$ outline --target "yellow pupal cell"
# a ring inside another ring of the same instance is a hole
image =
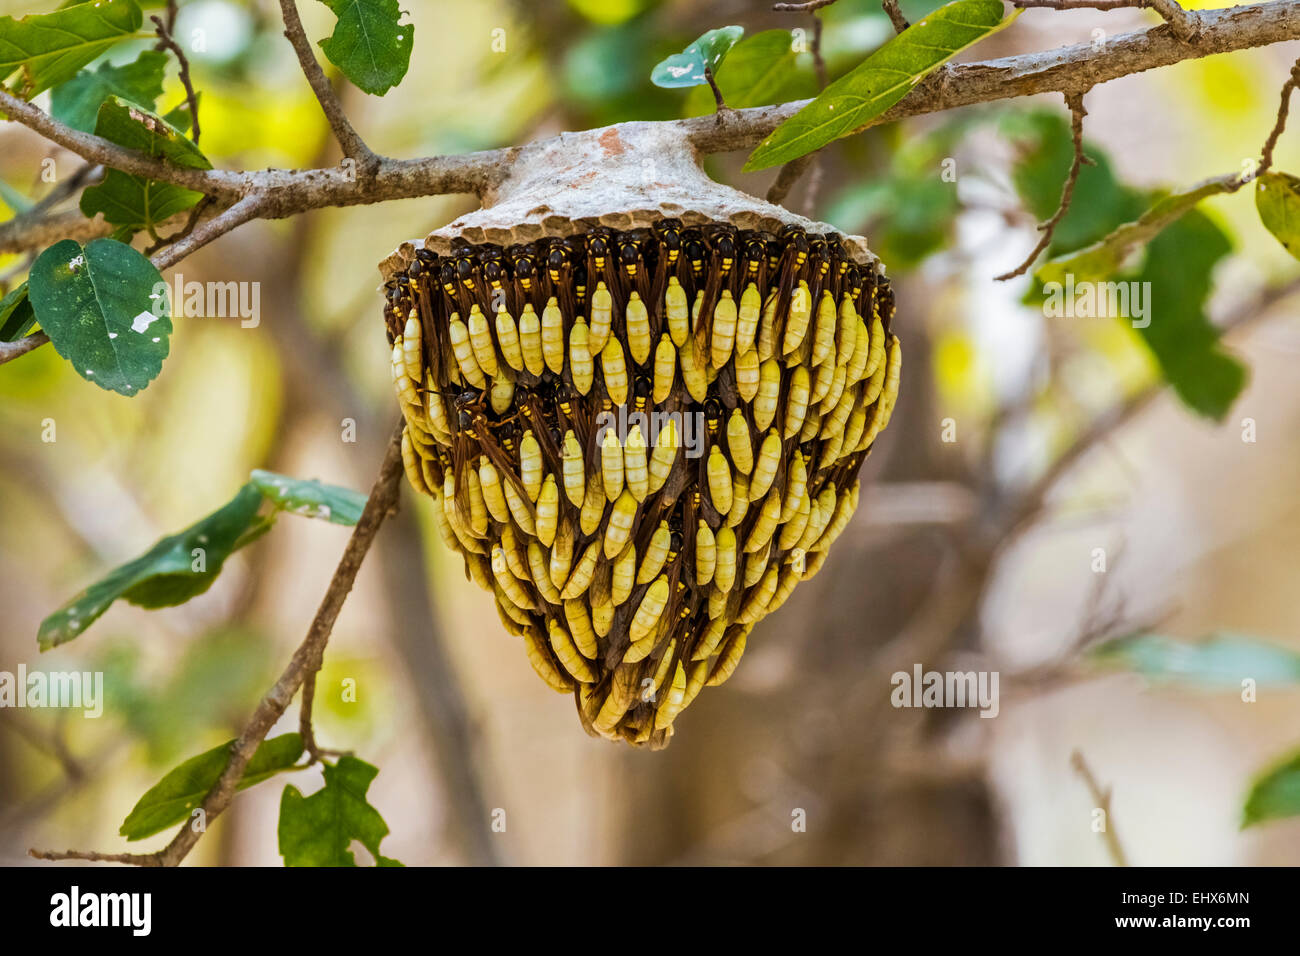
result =
[[[593,480],[586,482],[586,491],[580,512],[579,523],[583,535],[593,535],[599,526],[604,514],[606,500],[602,480]]]
[[[636,644],[654,635],[658,627],[660,618],[666,606],[670,591],[667,577],[660,575],[647,589],[633,617],[629,631],[632,643]]]
[[[732,485],[733,489],[732,506],[725,519],[726,526],[733,528],[739,527],[747,514],[750,506],[750,485],[749,476],[738,472],[732,476]]]
[[[499,370],[497,377],[493,379],[490,389],[490,404],[494,412],[498,415],[505,415],[513,406],[515,387],[515,381],[510,367],[502,365]]]
[[[738,352],[734,360],[734,371],[737,391],[744,402],[748,403],[754,400],[759,391],[761,380],[760,364],[756,350],[751,348],[747,351],[742,353]]]
[[[679,712],[689,706],[704,686],[710,670],[710,665],[706,660],[693,664],[687,671],[687,684]]]
[[[734,672],[744,652],[749,632],[747,628],[737,633],[725,646],[717,662],[710,673],[705,686],[719,686],[727,681]]]
[[[714,533],[704,521],[700,520],[697,527],[695,539],[695,569],[697,586],[703,587],[713,580],[717,559],[717,548]]]
[[[528,542],[527,557],[532,580],[542,597],[551,604],[558,605],[562,603],[562,599],[558,590],[550,579],[549,568],[549,559],[546,551],[535,538]]]
[[[835,359],[837,366],[847,366],[856,352],[858,327],[861,323],[851,296],[845,294],[841,299],[838,311],[838,317],[835,341]]]
[[[608,501],[615,501],[624,489],[624,463],[623,448],[614,429],[607,428],[601,443],[601,468],[604,492]]]
[[[818,305],[814,330],[811,357],[811,363],[816,367],[829,360],[835,365],[835,335],[838,323],[838,312],[833,296],[827,291],[822,294]]]
[[[786,566],[782,571],[778,580],[778,585],[772,599],[764,610],[764,616],[775,613],[783,605],[799,582],[803,579],[808,565],[801,559],[797,567],[793,564]]]
[[[848,385],[846,376],[846,385],[842,390],[837,402],[823,422],[821,432],[822,439],[828,439],[838,434],[842,433],[856,405],[859,392],[858,387]]]
[[[645,584],[651,581],[661,573],[668,556],[671,543],[671,532],[667,521],[661,521],[652,535],[636,577],[636,584]]]
[[[803,534],[794,547],[806,552],[811,550],[813,546],[820,538],[828,526],[835,512],[837,500],[834,483],[827,486],[819,495],[811,507],[811,514]]]
[[[731,469],[718,446],[714,445],[710,452],[706,467],[710,499],[719,514],[725,516],[731,509],[733,493]]]
[[[726,614],[730,598],[730,594],[719,590],[715,585],[709,588],[707,607],[707,614],[710,621],[721,619],[730,620],[730,616]]]
[[[496,582],[515,607],[525,610],[537,610],[534,601],[530,598],[517,578],[509,571],[508,566],[504,560],[502,569],[497,571],[495,559],[492,563],[492,570]]]
[[[468,317],[468,331],[473,353],[479,367],[487,376],[496,376],[498,372],[497,357],[486,317],[478,305],[473,304]]]
[[[784,332],[781,351],[782,356],[788,356],[801,346],[807,333],[811,312],[811,293],[806,281],[800,280],[799,285],[792,291]]]
[[[566,519],[557,530],[554,542],[551,546],[548,568],[549,576],[553,585],[557,588],[564,588],[568,579],[573,566],[574,537],[571,523]]]
[[[749,282],[742,293],[738,309],[735,343],[734,346],[737,356],[753,350],[762,306],[762,298],[755,282]]]
[[[526,651],[530,664],[538,675],[550,688],[560,693],[571,693],[575,685],[569,675],[560,671],[553,662],[546,648],[546,644],[539,631],[530,627],[523,636]]]
[[[782,497],[779,489],[773,489],[766,497],[755,524],[750,530],[749,535],[744,544],[744,549],[747,553],[757,551],[768,544],[780,521],[782,508]]]
[[[567,672],[575,679],[583,683],[591,683],[596,679],[588,661],[582,657],[575,642],[563,625],[553,619],[547,621],[551,647]]]
[[[525,368],[517,325],[503,302],[498,307],[495,319],[497,341],[506,364],[516,371],[521,371]]]
[[[805,418],[803,426],[800,430],[797,444],[801,445],[815,438],[820,433],[821,419],[821,415],[814,410],[810,410]]]
[[[810,379],[807,367],[800,365],[795,368],[791,376],[787,399],[785,420],[783,426],[783,437],[787,439],[795,435],[801,430],[807,411],[810,395]]]
[[[608,693],[592,724],[593,728],[603,735],[609,736],[635,701],[635,685],[638,669],[630,666],[622,666],[616,669],[610,682]]]
[[[676,277],[670,277],[665,294],[665,311],[672,343],[680,349],[689,336],[689,309],[686,294]]]
[[[668,643],[661,657],[649,687],[647,689],[642,681],[642,689],[639,696],[641,702],[658,702],[660,693],[664,688],[672,667],[677,643],[677,639],[672,639]]]
[[[656,713],[655,718],[655,730],[663,730],[669,728],[684,705],[686,689],[686,675],[680,660],[676,666],[672,682],[667,696]]]
[[[419,492],[432,495],[433,491],[429,487],[422,474],[419,461],[413,447],[409,429],[404,429],[401,441],[401,451],[403,466],[408,482]]]
[[[566,497],[576,508],[581,508],[586,495],[585,482],[585,464],[581,447],[573,430],[569,429],[565,433],[562,450],[562,474]]]
[[[881,400],[885,408],[885,420],[881,427],[887,425],[896,402],[901,372],[901,345],[896,336],[891,336],[888,365],[881,396]]]
[[[398,338],[394,343],[391,356],[393,380],[398,397],[405,413],[406,407],[413,405],[419,407],[420,403],[414,384],[406,373],[406,367],[403,340]]]
[[[769,604],[776,592],[780,570],[780,565],[776,563],[769,563],[767,569],[758,583],[747,596],[737,617],[737,622],[747,624],[755,622],[763,617]]]
[[[518,527],[527,535],[534,535],[536,531],[534,518],[523,495],[518,492],[512,482],[508,481],[501,484],[510,513]]]
[[[630,354],[637,365],[644,365],[651,352],[651,342],[648,312],[645,304],[636,291],[631,291],[626,308],[625,324]]]
[[[792,549],[801,538],[813,515],[813,507],[805,494],[792,517],[781,525],[778,540],[778,549],[783,552]]]
[[[502,529],[501,538],[501,546],[511,573],[521,581],[532,581],[532,575],[527,562],[526,550],[521,550],[519,542],[510,525],[506,524]]]
[[[772,552],[770,538],[766,546],[745,557],[742,581],[742,587],[747,588],[752,587],[760,581],[767,568]]]
[[[582,596],[590,585],[601,550],[600,542],[592,541],[586,548],[578,563],[573,569],[567,580],[563,585],[560,597],[568,601]]]
[[[661,338],[655,350],[654,372],[652,397],[656,404],[665,402],[671,393],[676,373],[677,351],[666,332]]]
[[[719,592],[729,592],[735,581],[737,558],[737,543],[734,528],[725,526],[715,534],[715,572],[713,576],[713,585]]]
[[[413,308],[409,313],[402,337],[402,346],[404,370],[408,378],[414,382],[418,383],[424,380],[423,356],[422,351],[422,332],[420,322],[416,312]]]
[[[782,440],[774,428],[767,432],[762,443],[750,478],[749,491],[749,500],[754,501],[765,496],[772,484],[780,464],[781,456]]]
[[[541,348],[546,367],[556,375],[561,374],[564,366],[565,346],[563,327],[563,317],[556,298],[552,296],[543,310],[541,322]]]
[[[729,622],[724,618],[715,618],[710,620],[691,656],[691,661],[700,661],[707,660],[716,650],[725,635]]]
[[[882,361],[876,367],[864,386],[863,401],[864,406],[869,406],[876,402],[882,392],[888,364]]]
[[[467,485],[470,510],[469,515],[469,526],[475,536],[481,538],[486,535],[488,526],[488,513],[479,477],[476,471],[471,468],[466,468],[463,475]]]
[[[612,310],[613,302],[611,294],[604,281],[599,281],[591,297],[591,314],[590,341],[592,354],[598,353],[604,349],[608,341],[612,322]]]
[[[854,384],[866,377],[871,351],[872,342],[869,328],[860,315],[857,320],[852,353],[847,364],[847,380],[849,384]]]
[[[531,304],[526,304],[519,318],[518,326],[520,346],[525,366],[532,375],[540,376],[546,368],[542,346],[541,323]]]
[[[450,444],[452,432],[443,397],[433,387],[431,375],[426,383],[425,404],[426,419],[429,423],[435,436],[445,444]]]
[[[607,523],[604,541],[604,553],[607,558],[612,560],[622,552],[628,541],[637,510],[637,502],[629,490],[624,490],[614,504]]]
[[[730,360],[736,339],[737,327],[737,305],[729,290],[724,289],[714,309],[711,340],[711,361],[714,368],[720,369]]]
[[[564,601],[564,613],[569,626],[570,633],[580,653],[589,660],[594,660],[597,654],[597,647],[596,636],[593,630],[586,602],[579,599]]]
[[[448,330],[454,357],[463,376],[470,385],[481,389],[486,387],[486,380],[474,354],[468,329],[457,313],[453,313],[449,321]]]
[[[611,632],[616,609],[615,604],[610,601],[592,605],[591,612],[593,630],[600,637],[605,637]],[[598,547],[598,542],[592,544]]]
[[[761,361],[765,362],[775,357],[777,344],[776,339],[776,326],[779,292],[774,289],[768,295],[762,310],[756,345],[757,352]]]
[[[835,377],[836,367],[833,362],[828,360],[816,366],[809,397],[809,406],[816,406],[822,401],[830,391]]]
[[[594,382],[594,362],[591,355],[589,341],[589,330],[584,320],[580,316],[575,319],[570,332],[569,345],[569,358],[571,375],[574,387],[582,396],[589,393]]]
[[[649,479],[646,443],[639,423],[635,423],[629,428],[624,450],[624,469],[626,486],[638,503],[644,501],[649,491]]]
[[[859,403],[850,415],[848,421],[845,426],[842,447],[851,452],[857,450],[859,441],[865,430],[867,418],[867,409],[865,405]]]
[[[775,358],[763,361],[760,367],[760,382],[753,404],[753,414],[755,426],[764,431],[772,425],[777,411],[781,380],[781,365]]]
[[[819,551],[811,554],[807,559],[801,575],[801,580],[808,580],[815,576],[820,570],[829,554],[825,551]]]
[[[869,377],[873,375],[884,359],[885,351],[885,335],[882,320],[877,316],[872,320],[870,335],[870,348],[868,362],[864,374]]]
[[[440,537],[446,547],[454,553],[461,553],[463,550],[458,539],[447,518],[444,504],[439,494],[434,494],[435,507],[433,509],[433,514],[436,527]]]
[[[675,462],[680,443],[674,419],[670,418],[660,431],[648,463],[648,491],[652,493],[659,491],[665,483],[670,475]]]
[[[605,342],[601,355],[601,365],[606,390],[614,404],[618,406],[626,404],[628,392],[628,378],[625,358],[621,342],[616,336],[612,336]]]
[[[540,446],[531,429],[526,429],[520,440],[520,477],[530,500],[536,502],[542,487],[543,466]]]
[[[553,544],[558,527],[558,510],[559,494],[554,475],[547,474],[541,488],[537,503],[537,510],[535,523],[537,539],[548,548]]]
[[[801,452],[796,451],[792,457],[787,472],[785,491],[780,519],[782,523],[789,521],[799,510],[808,504],[807,487],[807,472],[805,460]]]
[[[847,371],[845,366],[837,366],[833,375],[830,389],[823,398],[818,409],[819,415],[825,416],[834,410],[846,388]]]
[[[683,345],[678,347],[678,358],[684,383],[688,392],[694,401],[703,403],[707,397],[708,381],[706,369],[708,360],[692,337]]]
[[[747,421],[742,411],[738,407],[732,413],[729,419],[726,432],[728,447],[732,462],[737,470],[747,475],[751,473],[753,466],[753,449]]]
[[[611,572],[611,600],[614,606],[622,605],[628,598],[635,584],[637,566],[635,546],[631,542],[615,560]],[[593,541],[593,546],[600,543]]]

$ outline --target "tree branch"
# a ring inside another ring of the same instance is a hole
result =
[[[190,114],[191,140],[198,146],[201,131],[198,108],[198,97],[192,85],[188,60],[180,44],[176,42],[171,32],[175,22],[176,6],[173,0],[168,7],[169,22],[165,24],[161,17],[155,15],[150,17],[156,28],[156,33],[160,40],[155,49],[166,49],[173,53],[178,62],[179,78],[185,91],[188,108]]]
[[[303,72],[345,156],[356,161],[367,175],[372,175],[378,167],[380,159],[365,143],[347,118],[340,102],[315,56],[306,35],[294,0],[280,0],[280,6],[286,29],[284,33],[293,48]]]
[[[1083,103],[1083,93],[1067,93],[1064,98],[1071,113],[1071,135],[1073,150],[1072,163],[1062,190],[1061,198],[1057,209],[1053,216],[1038,227],[1042,234],[1039,241],[1019,267],[996,277],[996,281],[1005,281],[1027,272],[1042,252],[1048,248],[1057,226],[1067,213],[1070,207],[1074,190],[1083,164],[1095,165],[1094,161],[1086,157],[1083,152],[1083,120],[1087,113]]]
[[[283,715],[295,694],[319,664],[341,608],[352,588],[361,565],[381,525],[397,505],[403,471],[400,448],[403,425],[399,425],[389,443],[378,476],[306,636],[274,686],[265,695],[233,745],[226,767],[200,806],[208,824],[230,805],[246,766],[272,727]],[[36,859],[53,860],[75,859],[125,863],[142,866],[177,866],[203,835],[187,822],[164,849],[150,854],[104,854],[91,851],[28,851]]]

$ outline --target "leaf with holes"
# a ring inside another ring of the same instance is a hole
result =
[[[54,88],[51,94],[51,115],[72,128],[86,132],[94,132],[100,107],[110,95],[151,110],[163,91],[163,80],[168,59],[165,53],[154,50],[145,50],[132,62],[119,66],[109,63],[101,63],[96,70],[83,70],[71,79]]]
[[[336,15],[337,21],[333,34],[319,43],[323,52],[357,87],[372,95],[382,95],[401,81],[407,72],[413,44],[413,24],[400,22],[404,14],[396,0],[322,0]]]
[[[109,168],[102,183],[83,191],[80,208],[90,218],[101,212],[109,223],[134,229],[151,228],[178,213],[193,207],[202,197],[202,193]],[[114,95],[108,97],[100,107],[95,129],[96,134],[118,144],[184,168],[204,170],[212,168],[210,162],[180,130],[154,113]]]
[[[744,168],[747,172],[786,163],[862,129],[910,91],[929,74],[972,45],[1010,24],[1021,13],[1018,9],[1004,19],[1002,0],[957,0],[930,13],[872,53],[852,71],[829,85],[809,104],[775,130],[753,151]]]
[[[235,741],[231,740],[185,761],[170,771],[140,798],[120,827],[119,834],[130,841],[144,839],[188,819],[223,773]],[[259,746],[245,768],[236,790],[244,790],[282,772],[295,769],[296,762],[303,752],[302,739],[298,733],[290,733],[266,740]]]
[[[744,34],[744,27],[734,25],[708,31],[700,36],[680,53],[667,57],[652,69],[651,80],[656,86],[674,88],[696,86],[707,82],[706,70],[716,75],[719,65]]]
[[[0,80],[6,80],[17,70],[21,74],[11,86],[15,93],[27,99],[51,87],[71,79],[80,69],[93,61],[118,42],[133,35],[142,27],[143,13],[135,0],[102,0],[44,14],[30,15],[17,20],[10,16],[0,17]]]
[[[278,832],[279,850],[287,866],[356,866],[355,856],[348,848],[354,838],[370,851],[378,866],[402,866],[398,862],[380,855],[379,844],[390,831],[379,812],[366,800],[369,786],[379,772],[377,768],[356,758],[343,755],[334,766],[324,765],[325,787],[306,798],[295,786],[287,785],[282,795]]]
[[[1259,177],[1256,188],[1256,204],[1258,213],[1263,224],[1294,257],[1300,259],[1300,178],[1285,173],[1269,172]]]
[[[130,397],[146,387],[157,375],[169,351],[169,337],[172,330],[165,284],[158,270],[140,252],[114,239],[96,239],[84,246],[74,240],[62,240],[44,251],[32,266],[27,289],[35,315],[58,353],[70,362],[81,376],[101,387]]]

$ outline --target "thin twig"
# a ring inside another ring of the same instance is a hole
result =
[[[0,342],[0,364],[4,364],[17,358],[48,342],[48,337],[43,331],[31,334],[12,342]]]
[[[279,720],[313,668],[318,666],[339,613],[353,586],[357,573],[380,527],[397,505],[403,469],[400,450],[402,428],[399,424],[388,445],[380,471],[327,590],[304,639],[276,683],[263,698],[233,745],[224,771],[205,797],[201,807],[204,820],[209,824],[229,806],[249,761],[274,724]],[[29,853],[35,858],[49,860],[75,859],[126,863],[141,866],[177,866],[199,840],[203,832],[186,823],[166,847],[152,854],[104,854],[92,851],[52,852],[32,849]]]
[[[1014,6],[1022,8],[1041,8],[1057,10],[1091,9],[1110,10],[1135,8],[1154,10],[1168,23],[1171,31],[1179,40],[1186,42],[1194,41],[1200,31],[1200,24],[1195,14],[1186,10],[1175,0],[1010,0]]]
[[[1300,59],[1293,66],[1288,79],[1280,90],[1280,103],[1275,124],[1268,136],[1261,150],[1261,160],[1254,179],[1268,171],[1273,165],[1275,148],[1287,124],[1291,93],[1300,85]]]
[[[803,2],[780,2],[774,3],[772,9],[779,12],[797,12],[810,13],[830,5],[836,0],[803,0]]]
[[[373,175],[379,165],[380,159],[365,143],[346,117],[342,106],[314,54],[307,38],[294,0],[279,0],[286,29],[284,33],[294,49],[303,72],[345,156],[354,160],[366,175]]]
[[[264,207],[265,197],[254,193],[242,199],[202,225],[193,229],[173,244],[154,255],[151,260],[158,270],[166,269],[210,242],[258,216]]]
[[[729,109],[726,104],[722,93],[716,82],[715,78],[710,67],[705,66],[704,71],[705,78],[715,98],[716,110],[717,114],[722,114]]]
[[[174,39],[171,32],[175,22],[175,3],[171,2],[168,9],[169,23],[165,24],[161,18],[155,15],[150,17],[156,28],[156,33],[160,40],[155,49],[168,49],[178,58],[179,78],[185,90],[191,125],[191,139],[197,146],[200,136],[200,127],[198,105],[198,98],[191,81],[189,62],[182,48]]]
[[[1080,92],[1065,93],[1066,103],[1071,112],[1071,133],[1073,148],[1073,160],[1063,188],[1058,209],[1052,217],[1038,227],[1042,234],[1039,242],[1019,267],[996,277],[996,281],[1005,281],[1023,274],[1029,270],[1040,254],[1048,248],[1057,226],[1067,213],[1070,207],[1074,190],[1083,164],[1095,165],[1094,161],[1083,154],[1083,120],[1087,113],[1083,103],[1084,93]]]
[[[1116,866],[1128,867],[1127,860],[1117,835],[1112,824],[1111,813],[1111,788],[1102,789],[1084,759],[1080,751],[1076,750],[1071,754],[1071,765],[1084,781],[1097,808],[1101,809],[1104,815],[1103,834],[1109,855]]]
[[[897,0],[882,0],[882,6],[885,12],[898,34],[909,28],[910,24],[902,13]]]

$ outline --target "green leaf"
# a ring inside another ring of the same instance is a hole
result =
[[[25,335],[35,323],[36,318],[28,297],[28,283],[24,282],[0,299],[0,341],[11,342]]]
[[[323,52],[357,87],[372,95],[383,95],[402,80],[408,69],[413,42],[414,26],[400,21],[404,14],[396,0],[322,0],[336,15],[337,21],[333,35],[319,43]]]
[[[1288,649],[1250,636],[1230,633],[1215,634],[1202,641],[1187,641],[1153,633],[1141,633],[1107,641],[1090,652],[1089,657],[1098,664],[1131,670],[1157,681],[1182,681],[1205,685],[1240,688],[1242,680],[1249,678],[1260,684],[1287,684],[1300,682],[1300,654]]]
[[[336,524],[352,526],[359,520],[368,496],[350,489],[313,480],[294,479],[277,473],[256,469],[251,474],[251,484],[278,509],[286,510],[298,515],[324,519]]]
[[[147,50],[140,53],[136,60],[121,66],[103,62],[96,70],[83,70],[70,80],[54,88],[51,95],[51,115],[72,128],[86,132],[94,132],[100,107],[110,95],[151,110],[163,91],[163,81],[168,58],[163,51]]]
[[[1073,274],[1075,282],[1105,279],[1119,272],[1133,252],[1153,239],[1167,227],[1191,210],[1204,198],[1233,191],[1232,183],[1217,178],[1185,191],[1162,196],[1135,221],[1123,224],[1101,240],[1081,250],[1045,263],[1035,274],[1039,282],[1064,281],[1067,274]]]
[[[1149,243],[1143,270],[1130,279],[1140,284],[1149,282],[1149,324],[1139,330],[1145,344],[1151,349],[1164,375],[1183,403],[1201,415],[1221,422],[1247,382],[1246,367],[1219,346],[1219,333],[1204,313],[1210,291],[1213,268],[1232,248],[1227,235],[1200,210],[1193,209],[1168,227]]]
[[[790,32],[785,30],[769,30],[744,38],[732,48],[716,72],[715,80],[728,106],[739,109],[811,97],[816,93],[816,81],[812,68],[812,55],[807,52],[797,52]],[[686,115],[701,115],[714,111],[715,105],[710,89],[699,85],[687,96]]]
[[[195,205],[202,197],[202,193],[109,168],[101,184],[83,191],[80,208],[89,218],[103,212],[105,220],[113,224],[133,228],[149,228]],[[181,131],[154,113],[111,94],[100,107],[95,128],[96,134],[119,144],[157,158],[162,158],[176,166],[193,169],[211,169],[211,163]]]
[[[358,840],[374,857],[379,866],[401,866],[398,862],[380,855],[379,844],[390,831],[382,816],[366,801],[367,790],[378,772],[377,768],[356,758],[343,755],[335,766],[324,765],[325,787],[306,798],[295,786],[287,785],[282,795],[278,832],[279,850],[287,866],[356,866],[355,858],[349,847],[353,839]]]
[[[166,774],[163,778],[142,796],[121,825],[119,833],[130,841],[144,839],[188,819],[193,811],[199,807],[224,770],[236,740],[232,740],[185,761]],[[237,790],[244,790],[279,773],[294,769],[297,760],[304,751],[300,734],[290,733],[263,742],[251,758],[237,786]]]
[[[32,266],[29,276],[29,297],[36,316],[58,353],[70,362],[82,377],[101,387],[128,396],[136,394],[156,377],[168,352],[172,326],[163,278],[150,261],[135,249],[113,239],[100,238],[83,246],[74,240],[62,240],[44,251]]]
[[[1287,173],[1269,172],[1258,177],[1256,189],[1256,206],[1261,220],[1265,226],[1294,257],[1300,259],[1300,179]]]
[[[8,79],[15,71],[21,71],[19,79],[12,85],[16,94],[28,99],[44,90],[70,79],[81,69],[122,39],[136,33],[142,25],[143,13],[135,0],[100,0],[46,14],[30,15],[17,20],[9,16],[0,17],[0,80]]]
[[[181,532],[164,537],[140,557],[117,568],[82,592],[42,622],[38,632],[38,642],[43,651],[75,638],[97,619],[119,598],[149,609],[178,605],[206,591],[216,579],[229,555],[269,528],[269,522],[258,522],[257,513],[263,499],[256,487],[247,484],[229,503]]]
[[[744,27],[732,25],[707,31],[690,44],[680,53],[671,55],[657,64],[652,70],[651,79],[655,85],[667,88],[676,88],[696,86],[707,82],[706,71],[716,75],[719,66],[728,53],[744,34]]]
[[[934,11],[877,49],[852,71],[829,85],[809,104],[770,134],[750,156],[744,168],[747,172],[778,165],[807,154],[863,128],[897,102],[929,74],[962,51],[1012,22],[1021,13],[1018,9],[1004,19],[1002,0],[957,0]]]
[[[1243,809],[1242,828],[1248,827],[1269,820],[1284,818],[1300,814],[1300,751],[1283,760],[1262,774],[1253,782]]]

